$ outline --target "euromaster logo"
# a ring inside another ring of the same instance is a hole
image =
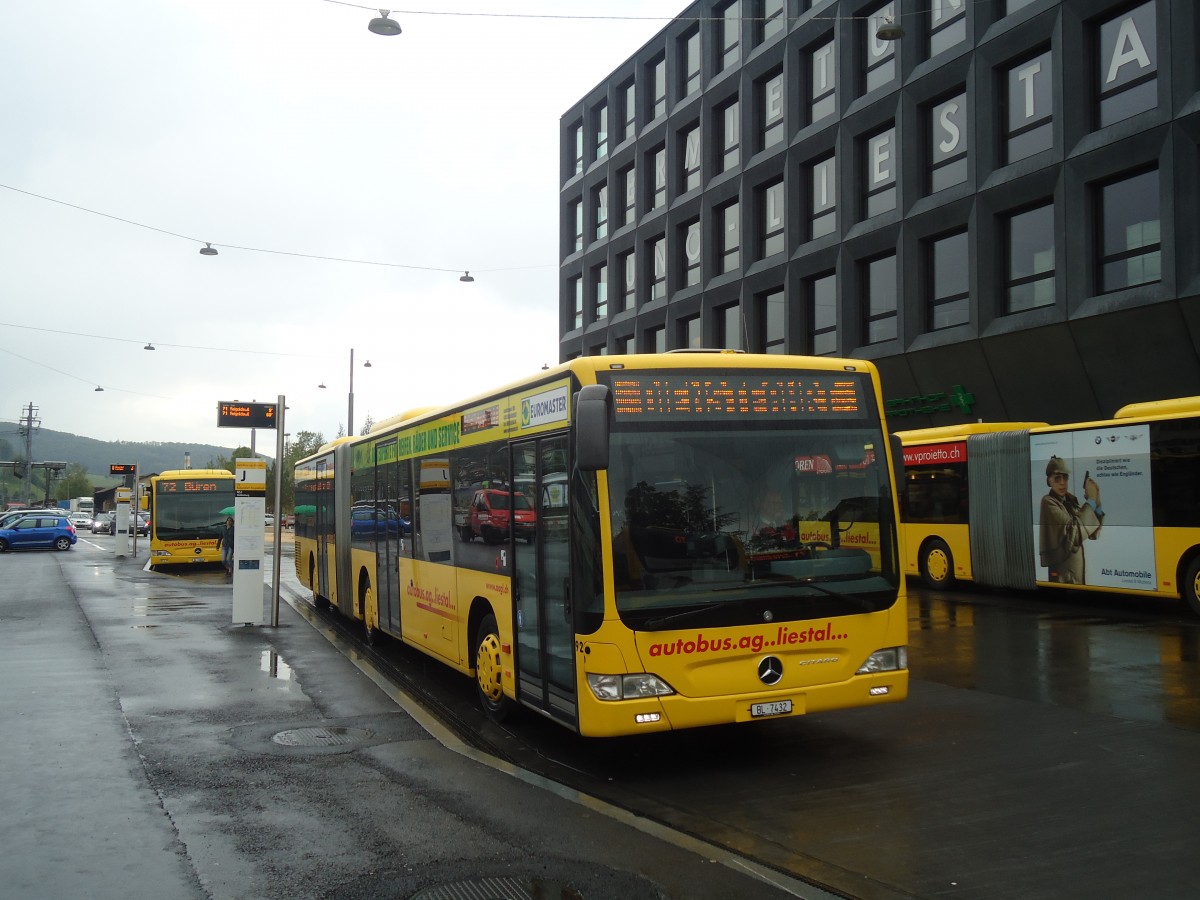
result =
[[[522,399],[521,410],[521,428],[526,429],[566,421],[568,417],[568,388],[563,386]]]

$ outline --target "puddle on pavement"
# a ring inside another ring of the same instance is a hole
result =
[[[261,656],[260,669],[271,677],[291,681],[296,679],[292,669],[275,650],[263,650]]]
[[[137,616],[159,616],[207,606],[205,602],[180,594],[169,595],[141,596],[133,598],[132,613]]]

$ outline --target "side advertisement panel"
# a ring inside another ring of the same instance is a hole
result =
[[[1030,453],[1036,580],[1047,583],[1080,584],[1129,590],[1155,591],[1156,584],[1150,465],[1149,429],[1146,424],[1078,431],[1030,434]]]

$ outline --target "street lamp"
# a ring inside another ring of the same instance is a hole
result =
[[[352,347],[350,354],[349,388],[348,401],[347,430],[347,436],[354,436],[353,424],[354,414],[354,351]],[[371,361],[367,360],[363,365],[364,369],[372,367]]]

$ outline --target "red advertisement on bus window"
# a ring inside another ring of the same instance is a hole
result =
[[[962,463],[967,461],[967,445],[965,441],[950,442],[906,447],[903,450],[904,466],[935,465],[953,463]]]

